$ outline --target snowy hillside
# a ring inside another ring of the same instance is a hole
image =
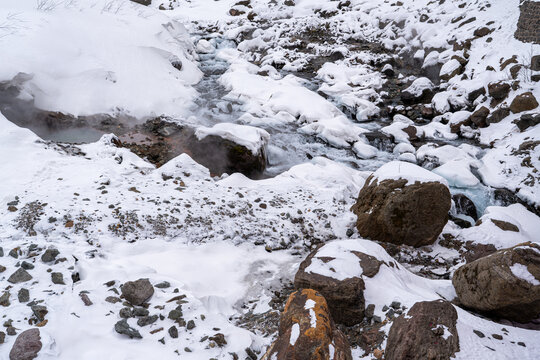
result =
[[[424,0],[4,0],[0,2],[0,215],[0,359],[273,359],[538,359],[540,351],[540,39],[540,1],[530,0],[428,1]]]

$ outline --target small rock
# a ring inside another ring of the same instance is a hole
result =
[[[16,335],[17,334],[16,329],[12,326],[8,326],[6,330],[7,335],[12,336]]]
[[[520,119],[514,121],[514,122],[521,132],[522,132],[531,127],[533,127],[539,124],[540,122],[540,114],[534,116],[531,114],[525,114],[520,117]]]
[[[37,357],[38,354],[42,347],[41,339],[40,334],[40,329],[33,328],[22,332],[17,338],[9,354],[9,360],[31,360]]]
[[[8,307],[10,304],[9,297],[10,299],[10,293],[9,291],[5,291],[1,297],[0,295],[0,306]]]
[[[510,115],[510,109],[506,107],[500,107],[491,113],[486,120],[487,124],[497,123],[501,121],[503,119]]]
[[[85,306],[89,306],[93,305],[92,301],[91,301],[86,293],[82,293],[78,295],[82,298],[81,299],[85,305]]]
[[[503,336],[499,334],[492,334],[492,336],[494,339],[501,340],[503,339]]]
[[[45,306],[41,305],[34,305],[30,307],[32,308],[31,309],[38,320],[41,321],[45,320],[45,317],[48,312],[47,308]]]
[[[187,327],[186,325],[187,330],[191,330],[196,327],[195,322],[193,320],[189,320],[187,323]]]
[[[133,316],[139,317],[148,316],[149,314],[149,310],[141,307],[135,307],[133,310]]]
[[[472,114],[471,115],[469,119],[478,127],[482,128],[487,126],[487,124],[486,120],[489,114],[490,114],[490,110],[487,107],[483,106],[477,110]]]
[[[63,274],[59,272],[55,272],[51,273],[51,279],[54,284],[58,284],[65,285],[65,283],[63,279]]]
[[[0,273],[3,273],[6,269],[7,268],[1,265],[0,266]]]
[[[152,315],[150,316],[146,316],[140,317],[137,321],[137,325],[143,327],[147,325],[151,324],[157,321],[158,319],[158,315]]]
[[[481,331],[477,330],[473,330],[474,335],[475,334],[480,338],[484,338],[485,336]]]
[[[48,248],[44,253],[41,258],[42,261],[46,263],[51,262],[53,262],[59,254],[59,252],[57,249],[53,248]]]
[[[365,317],[368,319],[372,319],[374,314],[375,306],[374,304],[370,304],[366,307],[365,312]]]
[[[109,296],[107,297],[106,297],[105,301],[106,301],[113,304],[123,301],[119,298],[114,296]]]
[[[21,288],[18,293],[18,301],[21,303],[25,303],[29,301],[29,290],[25,288]]]
[[[0,331],[0,344],[3,344],[5,341],[6,334],[4,332]]]
[[[170,283],[166,281],[162,281],[164,282],[161,282],[155,285],[156,288],[168,288],[170,287]]]
[[[127,307],[125,307],[120,310],[119,315],[120,317],[125,319],[133,317],[133,313],[131,309]]]
[[[114,327],[115,331],[120,334],[125,335],[131,338],[141,339],[142,337],[138,330],[134,329],[135,328],[130,327],[126,319],[124,319],[117,322]]]
[[[483,37],[487,35],[493,31],[487,27],[482,27],[477,29],[476,29],[473,34],[474,36],[479,37]]]
[[[148,279],[139,279],[135,281],[128,281],[121,287],[121,291],[124,298],[133,305],[141,305],[150,298],[151,298],[154,292],[154,288]]]
[[[33,264],[26,262],[28,261],[23,261],[21,264],[21,266],[23,269],[28,270],[34,269],[34,265]]]
[[[175,325],[171,326],[168,330],[168,332],[172,339],[173,338],[178,338],[178,330]]]
[[[28,281],[32,279],[32,276],[25,270],[22,268],[20,268],[14,272],[8,279],[8,283],[9,282],[13,284],[20,283]]]
[[[491,97],[496,100],[501,100],[505,99],[510,91],[510,84],[502,82],[498,82],[496,83],[490,83],[488,86],[488,92]]]
[[[168,315],[168,318],[175,321],[183,316],[183,314],[181,310],[175,309],[173,310],[171,310]]]
[[[19,248],[15,248],[9,251],[8,255],[16,259],[18,259],[19,255],[20,248],[19,250]]]
[[[220,333],[216,333],[214,336],[210,337],[209,338],[210,341],[214,341],[217,345],[218,347],[222,347],[227,344],[224,334]]]

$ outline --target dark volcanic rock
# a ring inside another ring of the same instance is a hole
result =
[[[484,257],[460,267],[454,274],[452,281],[460,302],[467,307],[502,318],[524,323],[540,317],[540,245],[533,243],[524,243],[511,248],[498,251],[490,256]]]
[[[133,305],[137,306],[141,305],[151,297],[154,293],[154,289],[152,285],[148,279],[139,279],[135,281],[128,281],[121,287],[121,291],[124,298]]]
[[[449,360],[455,353],[459,351],[459,336],[456,328],[457,312],[451,303],[441,300],[418,302],[405,314],[400,316],[394,321],[388,335],[385,356],[385,360]]]
[[[300,360],[352,360],[350,346],[345,336],[340,330],[336,329],[323,296],[311,289],[305,289],[294,292],[289,298],[280,319],[279,336],[261,359],[266,360],[287,360],[291,359]],[[333,346],[333,356],[332,358],[329,345]],[[317,321],[312,321],[314,316]]]
[[[40,332],[38,328],[33,328],[22,332],[17,338],[9,354],[9,360],[31,360],[37,357],[38,354],[42,347]]]
[[[431,182],[408,184],[406,179],[393,180],[389,179],[378,182],[372,175],[367,180],[360,192],[356,203],[351,209],[357,216],[357,228],[361,236],[398,245],[403,244],[414,246],[420,246],[432,244],[441,232],[448,219],[448,212],[451,206],[451,195],[446,185],[438,182]],[[419,168],[420,172],[428,170]]]

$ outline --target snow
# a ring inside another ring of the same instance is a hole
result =
[[[200,80],[201,74],[191,54],[192,48],[188,33],[182,24],[153,9],[142,7],[129,1],[115,1],[97,0],[90,2],[49,2],[57,5],[50,11],[37,10],[35,1],[4,0],[0,12],[0,20],[16,14],[13,26],[17,29],[13,33],[0,37],[0,46],[3,50],[0,68],[0,81],[10,80],[20,73],[27,73],[30,79],[23,84],[24,95],[33,100],[36,107],[47,110],[67,112],[76,115],[88,115],[100,113],[114,114],[118,109],[136,117],[155,116],[165,112],[179,116],[185,115],[196,94],[191,86]],[[174,60],[181,61],[183,70],[179,71],[170,64]]]
[[[413,81],[411,85],[407,88],[403,91],[405,91],[411,94],[415,97],[420,97],[423,93],[425,90],[429,90],[433,89],[434,85],[433,84],[429,79],[425,77],[421,77]]]
[[[407,180],[407,184],[411,184],[417,182],[423,183],[430,182],[439,182],[443,184],[448,185],[447,181],[442,177],[419,166],[407,162],[397,161],[392,161],[385,164],[373,173],[374,180],[381,182],[385,180],[396,180],[403,179]]]
[[[489,206],[485,209],[484,214],[479,220],[481,220],[481,225],[462,230],[460,235],[465,239],[471,239],[475,242],[483,244],[492,244],[498,249],[508,248],[524,242],[538,242],[537,234],[540,230],[540,221],[539,217],[529,211],[522,204],[513,204],[507,207],[499,206]],[[510,231],[505,231],[496,226],[490,219],[508,222],[515,225],[519,230],[518,232]]]
[[[255,155],[264,148],[273,171],[256,181],[239,174],[217,178],[185,153],[157,168],[128,150],[114,146],[112,134],[105,134],[97,142],[76,146],[44,141],[30,131],[16,126],[0,114],[0,153],[4,154],[0,168],[0,239],[3,249],[56,246],[67,260],[51,266],[35,260],[34,283],[12,285],[12,297],[23,285],[30,288],[31,299],[42,300],[49,310],[47,325],[40,329],[44,346],[39,358],[82,359],[214,358],[247,357],[246,347],[263,353],[276,334],[264,336],[235,322],[247,313],[265,316],[274,292],[292,281],[299,264],[316,244],[324,243],[308,270],[338,279],[356,276],[364,278],[366,304],[376,304],[375,314],[383,317],[382,307],[398,300],[409,309],[416,301],[455,298],[450,280],[433,280],[413,274],[419,267],[399,264],[379,245],[346,232],[354,228],[355,216],[349,211],[369,174],[377,181],[405,178],[408,183],[437,181],[469,196],[476,202],[482,224],[462,230],[450,221],[443,230],[460,241],[494,245],[498,250],[528,241],[538,242],[540,219],[522,205],[499,206],[492,198],[493,188],[507,188],[532,205],[538,205],[540,146],[531,146],[540,139],[539,126],[520,132],[514,122],[524,114],[512,114],[484,129],[461,128],[461,135],[450,133],[450,126],[468,119],[473,108],[492,107],[488,96],[479,96],[471,105],[468,94],[495,81],[510,79],[509,71],[500,69],[501,62],[513,55],[525,65],[540,48],[514,39],[519,1],[440,2],[403,0],[399,6],[394,2],[352,0],[349,7],[322,0],[297,0],[293,7],[265,0],[252,0],[244,15],[233,17],[228,12],[237,0],[155,1],[147,7],[125,0],[60,1],[4,0],[0,9],[0,82],[10,81],[22,90],[19,98],[40,109],[78,115],[126,115],[138,122],[163,115],[179,123],[193,123],[200,138],[214,134],[248,147]],[[143,340],[128,340],[112,330],[122,304],[111,304],[103,299],[113,294],[103,283],[114,279],[118,285],[140,277],[171,282],[171,289],[156,289],[149,311],[165,315],[176,306],[166,301],[179,294],[186,295],[183,316],[196,322],[194,330],[181,329],[178,343],[167,337],[168,320],[140,328]],[[534,359],[540,349],[538,332],[495,322],[457,308],[460,346],[456,359]],[[385,81],[396,81],[417,97],[426,89],[439,91],[430,102],[437,116],[431,120],[415,118],[405,105],[389,124],[385,111],[393,100]],[[452,56],[467,58],[462,75],[441,83],[404,70],[401,61],[430,73],[443,63],[440,74],[450,74],[460,65]],[[427,248],[442,264],[431,272],[442,275],[455,270],[456,251],[435,244]],[[19,332],[28,328],[29,307],[14,300],[1,314],[14,320]],[[377,276],[366,278],[353,251],[360,251],[384,261]],[[540,87],[531,81],[525,68],[518,74],[519,85],[500,106],[506,106],[516,94],[529,90],[540,100]],[[366,141],[366,131],[386,133],[397,143],[392,152],[379,149]],[[490,36],[472,40],[470,50],[453,50],[451,44],[473,38],[473,31],[494,20]],[[20,225],[21,214],[34,202],[42,204],[32,230]],[[49,268],[63,273],[66,280],[77,270],[82,281],[67,285],[50,284]],[[228,341],[224,348],[212,347],[199,339],[214,334],[218,327]],[[522,264],[513,264],[512,273],[537,287],[540,283]],[[25,255],[19,260],[3,255],[2,264],[8,268],[0,280],[1,287]],[[416,149],[403,128],[413,126],[426,144]],[[8,337],[0,349],[0,358],[6,357],[15,337]],[[508,221],[520,231],[501,230],[492,220]],[[133,216],[137,219],[122,232],[112,229]],[[94,305],[85,307],[78,294],[86,290]],[[391,67],[397,75],[389,80],[379,72]],[[300,337],[297,323],[291,331],[291,345]],[[492,337],[504,326],[508,332],[501,341]],[[372,358],[356,347],[353,358]],[[381,45],[376,52],[364,49],[364,43]],[[14,212],[6,209],[17,196],[19,201]],[[335,41],[318,40],[320,30]],[[262,23],[246,19],[251,10]],[[481,330],[487,337],[479,338],[472,330]],[[389,320],[382,328],[386,333],[392,324]],[[428,15],[429,21],[419,22],[420,15]],[[321,11],[337,12],[326,18]],[[428,255],[423,248],[414,255]],[[323,256],[335,258],[325,264]]]
[[[438,74],[442,77],[443,76],[448,76],[461,67],[461,65],[458,60],[454,59],[451,59],[451,60],[447,62],[441,67],[440,74]]]
[[[300,327],[298,323],[296,323],[292,325],[291,330],[290,340],[289,342],[291,346],[294,346],[300,334]]]
[[[524,280],[534,286],[536,286],[540,285],[540,281],[537,279],[528,271],[527,266],[519,263],[516,263],[511,266],[510,265],[510,269],[514,276],[515,276],[520,279]]]
[[[310,299],[308,299],[305,304],[304,309],[308,310],[310,315],[310,324],[312,328],[316,328],[317,324],[317,319],[316,314],[314,308],[316,304],[314,300]]]
[[[198,127],[195,134],[199,140],[211,135],[220,137],[246,147],[255,155],[260,154],[262,150],[266,145],[270,137],[270,134],[264,130],[251,126],[241,125],[230,123],[219,123],[210,128],[206,127]]]

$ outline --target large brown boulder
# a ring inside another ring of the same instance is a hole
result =
[[[472,309],[502,318],[525,323],[540,317],[540,246],[535,243],[524,243],[508,249],[500,250],[492,254],[462,266],[454,273],[452,281],[461,304]]]
[[[365,288],[364,282],[361,276],[374,277],[378,272],[380,267],[383,262],[372,256],[356,251],[351,251],[352,256],[357,258],[357,261],[363,271],[355,276],[343,279],[336,277],[326,276],[310,270],[310,266],[315,262],[322,262],[327,264],[336,258],[329,256],[320,256],[319,248],[314,251],[301,263],[298,271],[295,276],[294,283],[296,289],[308,288],[315,289],[324,296],[327,302],[334,320],[339,323],[350,326],[360,323],[364,319],[365,303],[363,292]]]
[[[279,336],[266,352],[262,359],[267,360],[352,360],[350,346],[344,334],[336,328],[330,315],[326,301],[322,295],[311,289],[304,289],[294,292],[289,298],[280,319]]]
[[[520,112],[532,110],[538,107],[539,105],[534,95],[530,92],[525,92],[515,97],[512,102],[510,106],[510,110],[514,113],[518,113]]]
[[[385,360],[446,360],[451,358],[455,353],[459,351],[459,337],[456,327],[456,323],[458,316],[457,312],[451,303],[441,300],[434,301],[426,301],[415,303],[407,313],[397,318],[393,323],[388,335],[387,343],[385,351]]]
[[[392,162],[386,164],[367,179],[359,194],[357,202],[351,209],[357,216],[356,226],[361,236],[398,245],[404,244],[418,247],[431,244],[437,239],[448,219],[448,212],[451,207],[451,195],[442,178],[416,165],[399,162]]]
[[[38,354],[42,347],[42,344],[39,329],[35,328],[26,330],[20,334],[19,334],[9,354],[9,360],[31,360],[37,357]]]

